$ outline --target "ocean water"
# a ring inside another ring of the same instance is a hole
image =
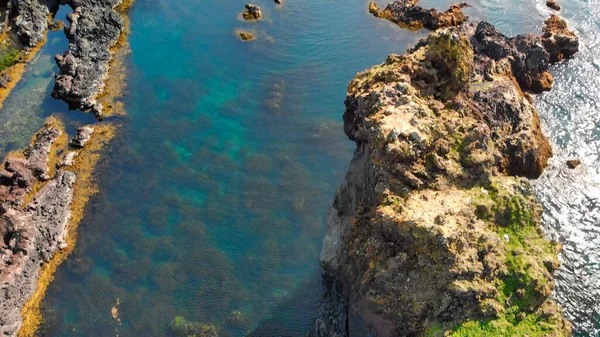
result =
[[[271,0],[259,0],[265,19],[251,24],[236,17],[244,8],[245,1],[137,0],[131,11],[131,54],[127,61],[129,80],[124,100],[129,117],[119,119],[121,134],[109,145],[96,173],[101,192],[91,199],[79,228],[78,244],[70,258],[60,267],[43,303],[44,320],[40,336],[174,336],[170,325],[178,315],[189,321],[218,326],[223,336],[302,336],[309,330],[321,296],[318,256],[325,229],[324,217],[336,187],[341,183],[352,156],[353,144],[344,136],[341,120],[347,83],[357,72],[383,61],[390,52],[401,53],[428,32],[410,32],[367,14],[367,0],[332,1],[287,1],[278,9]],[[575,59],[555,67],[556,85],[551,93],[538,96],[537,103],[546,130],[555,145],[556,158],[535,187],[547,210],[544,220],[550,236],[564,242],[563,265],[557,275],[556,297],[574,322],[577,336],[598,336],[600,332],[600,220],[599,116],[600,60],[594,52],[600,40],[600,14],[598,1],[562,0],[563,14],[581,37],[582,51]],[[5,151],[24,143],[7,141],[18,135],[27,139],[47,115],[59,112],[71,128],[91,119],[49,98],[54,65],[43,64],[35,80],[41,94],[22,83],[0,111],[0,121],[12,119],[18,110],[31,115],[18,133],[0,122],[0,145]],[[468,11],[473,19],[487,19],[508,34],[538,32],[549,13],[542,0],[476,0]],[[42,61],[65,47],[64,41],[57,34],[38,56]],[[256,33],[258,41],[243,43],[234,34],[239,28]],[[571,157],[583,159],[582,168],[566,170],[564,160]],[[422,1],[425,6],[446,8],[452,0]],[[24,80],[34,77],[36,67],[31,67]]]

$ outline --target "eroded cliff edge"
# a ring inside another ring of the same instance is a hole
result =
[[[544,36],[530,34],[507,38],[486,22],[468,24],[436,31],[403,55],[390,55],[384,63],[360,73],[349,83],[343,130],[357,145],[345,182],[337,191],[328,213],[328,228],[320,257],[328,292],[310,336],[570,336],[570,323],[563,318],[560,307],[550,298],[561,245],[546,240],[540,226],[541,207],[527,178],[536,178],[542,173],[553,150],[542,132],[532,98],[526,91],[537,92],[551,88],[552,77],[548,70],[549,64],[577,51],[578,42],[561,18],[553,17],[547,21]]]

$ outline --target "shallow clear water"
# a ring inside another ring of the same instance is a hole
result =
[[[278,10],[270,0],[257,1],[266,17],[261,23],[246,23],[235,18],[245,2],[179,0],[137,0],[130,15],[132,24],[129,87],[124,101],[129,115],[122,123],[120,136],[110,145],[96,173],[101,192],[91,200],[79,229],[78,245],[69,259],[60,268],[42,306],[46,320],[40,333],[44,336],[170,336],[168,325],[176,316],[217,326],[230,336],[302,336],[310,325],[321,295],[318,259],[327,206],[348,167],[354,145],[343,134],[341,120],[346,83],[359,71],[380,62],[391,52],[401,53],[428,32],[409,32],[367,14],[367,0],[353,0],[341,2],[288,1]],[[538,96],[537,105],[558,153],[551,167],[535,186],[547,210],[544,220],[550,235],[565,243],[564,264],[558,275],[557,296],[582,337],[599,335],[600,271],[598,146],[600,137],[598,107],[600,61],[594,53],[600,37],[598,3],[574,0],[562,1],[564,13],[582,38],[582,51],[574,61],[555,67],[556,87],[550,94]],[[468,13],[475,19],[487,19],[509,34],[538,31],[548,13],[542,1],[476,1]],[[34,122],[65,107],[60,103],[49,101],[51,66],[40,75],[46,86],[46,95],[29,98]],[[1,112],[17,109],[31,90],[22,86]],[[245,44],[235,37],[236,29],[249,29],[257,34],[260,40]],[[584,166],[572,172],[563,167],[566,157],[582,158]],[[446,8],[452,0],[423,1],[424,5]],[[56,52],[49,43],[40,55],[40,60]],[[110,313],[118,298],[120,324]],[[33,131],[25,130],[17,132],[27,139]],[[34,130],[39,126],[32,122],[26,125]],[[0,143],[5,150],[15,145]]]

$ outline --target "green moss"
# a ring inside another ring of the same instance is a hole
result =
[[[556,332],[556,328],[552,325],[547,323],[537,315],[531,314],[525,316],[522,320],[516,323],[510,322],[502,317],[494,320],[478,321],[468,321],[461,324],[454,329],[450,335],[453,337],[509,337],[526,336],[531,337],[546,336],[553,332]]]
[[[20,54],[19,50],[15,49],[10,49],[1,54],[0,57],[0,71],[2,71],[8,68],[18,62],[19,54]]]
[[[462,323],[451,329],[450,336],[456,337],[473,336],[530,336],[528,337],[545,336],[552,332],[559,336],[568,335],[562,322],[555,317],[540,315],[540,307],[551,293],[551,272],[548,268],[548,264],[556,266],[558,250],[557,246],[544,238],[543,233],[539,230],[540,216],[540,207],[534,196],[528,194],[523,186],[511,181],[506,182],[493,181],[484,189],[473,189],[472,203],[479,218],[487,222],[500,238],[505,250],[505,269],[494,282],[499,291],[496,300],[502,307],[494,319],[480,321],[470,320]]]
[[[466,38],[461,37],[449,30],[442,30],[430,35],[429,40],[428,49],[426,54],[427,60],[431,62],[443,79],[440,87],[443,88],[439,97],[446,99],[450,99],[455,96],[457,92],[465,88],[473,71],[473,53],[472,46]]]

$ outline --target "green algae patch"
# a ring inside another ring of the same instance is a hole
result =
[[[1,54],[0,57],[0,71],[2,71],[13,65],[18,62],[19,54],[20,56],[20,51],[16,49],[9,49]]]
[[[208,325],[196,322],[190,322],[186,320],[183,316],[176,316],[169,326],[173,333],[178,337],[218,337],[216,326]]]
[[[504,258],[504,269],[494,282],[498,292],[494,306],[495,318],[479,320],[468,320],[450,329],[447,335],[459,337],[468,336],[570,336],[570,323],[565,321],[557,304],[548,298],[553,290],[552,273],[560,266],[557,256],[560,251],[560,244],[546,239],[540,227],[542,209],[531,190],[531,186],[525,181],[518,178],[495,179],[484,189],[474,190],[473,203],[477,216],[487,222],[492,230],[497,233],[503,242]],[[430,337],[437,334],[425,334]]]
[[[0,87],[0,109],[2,108],[2,104],[20,80],[25,72],[27,63],[32,60],[46,42],[48,36],[45,36],[43,40],[39,42],[37,46],[27,50],[14,49],[14,47],[8,47],[4,53],[0,58],[2,58],[2,66],[0,66],[3,75],[8,76],[11,80],[7,82],[5,87]],[[0,43],[6,45],[8,41],[4,40]]]

